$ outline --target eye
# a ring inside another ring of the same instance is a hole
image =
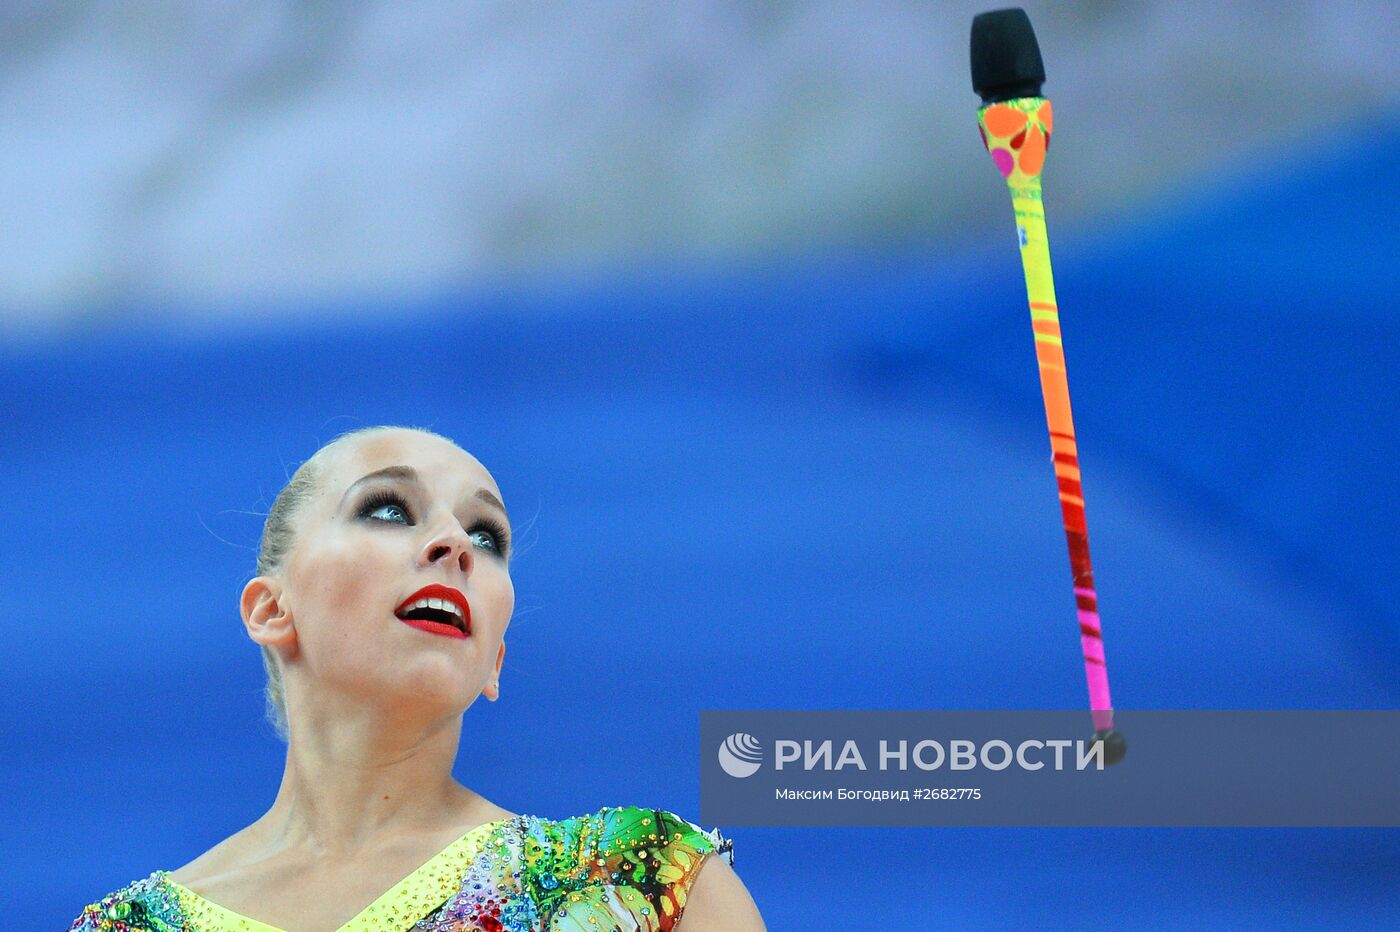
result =
[[[502,557],[508,548],[508,533],[499,523],[488,520],[482,520],[475,525],[469,533],[475,543],[479,546]]]
[[[375,520],[408,525],[413,524],[411,515],[404,500],[396,493],[386,490],[372,493],[362,504],[358,512],[361,517],[369,518],[379,513],[384,512],[391,515],[397,513],[399,518],[375,518]]]

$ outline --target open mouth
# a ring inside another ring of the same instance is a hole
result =
[[[458,592],[447,587],[431,586],[417,592],[396,610],[395,615],[405,623],[431,633],[466,639],[471,633],[470,610],[464,597]]]

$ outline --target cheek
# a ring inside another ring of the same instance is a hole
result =
[[[513,613],[514,601],[514,593],[513,584],[509,576],[502,572],[500,576],[500,581],[488,587],[484,587],[483,596],[487,601],[491,619],[503,630]]]
[[[380,546],[372,543],[322,549],[304,568],[302,588],[308,597],[302,613],[316,634],[337,633],[343,636],[349,634],[353,622],[369,615],[392,614],[392,606],[382,605],[387,597],[385,589],[388,557]]]

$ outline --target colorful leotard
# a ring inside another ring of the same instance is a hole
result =
[[[680,920],[689,889],[705,856],[714,851],[733,863],[732,843],[716,829],[708,832],[670,811],[635,807],[604,807],[595,813],[554,821],[526,815],[486,823],[466,833],[352,918],[337,932],[525,932],[529,930],[577,930],[669,932]],[[220,906],[169,879],[169,871],[158,870],[87,907],[68,932],[285,932]]]

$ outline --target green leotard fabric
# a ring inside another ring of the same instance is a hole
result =
[[[714,852],[733,864],[732,843],[717,830],[705,831],[671,811],[632,807],[604,807],[594,813],[555,821],[526,815],[484,824],[466,833],[345,923],[337,932],[509,932],[583,930],[590,932],[668,932],[676,926],[685,907],[687,895],[706,855]],[[169,871],[159,870],[89,905],[69,928],[77,932],[289,932],[226,909],[169,879]]]

